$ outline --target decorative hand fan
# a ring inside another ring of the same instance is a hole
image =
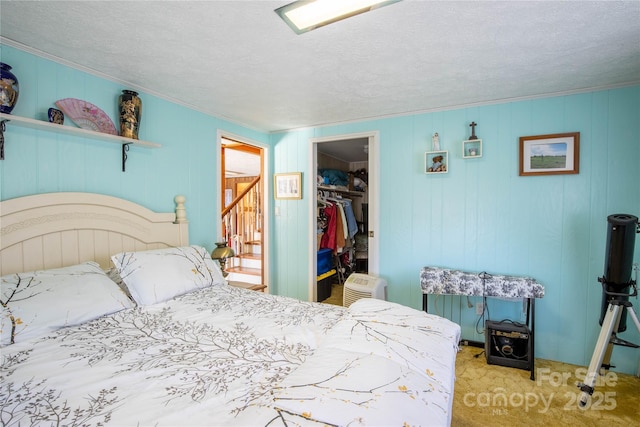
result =
[[[64,114],[80,128],[86,129],[108,134],[119,135],[113,122],[105,112],[89,102],[72,98],[65,98],[55,102],[56,106],[62,110]]]

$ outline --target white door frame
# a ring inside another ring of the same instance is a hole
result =
[[[264,283],[270,290],[270,250],[270,211],[269,207],[270,195],[270,187],[267,181],[270,174],[269,163],[269,158],[271,154],[271,147],[266,143],[261,143],[233,133],[218,129],[217,133],[216,142],[217,163],[216,170],[220,171],[222,167],[221,156],[222,138],[233,140],[249,145],[261,148],[263,150],[262,163],[263,179],[264,179],[262,196],[263,198],[263,230],[261,234],[263,245],[262,255],[263,259],[263,277]],[[218,234],[215,241],[219,241],[222,237],[221,234],[219,213],[222,212],[221,197],[217,195],[215,205],[216,219],[219,225]],[[216,189],[220,190],[222,185],[221,178],[221,173],[216,173]]]
[[[317,144],[336,141],[361,138],[368,138],[369,151],[368,156],[368,193],[369,201],[368,224],[369,233],[368,244],[368,272],[375,275],[379,274],[379,192],[380,187],[379,130],[366,132],[310,138],[310,162],[308,170],[311,176],[306,181],[306,193],[312,197],[307,197],[310,217],[309,238],[309,275],[308,279],[309,287],[309,301],[316,301],[317,297],[317,217],[316,213],[317,203],[316,180],[318,166],[317,161]]]

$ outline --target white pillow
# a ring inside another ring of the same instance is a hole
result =
[[[198,246],[191,246],[134,252],[123,252],[111,257],[112,261],[134,300],[141,305],[152,305],[195,290],[218,284],[226,284],[219,266],[211,257],[205,248]]]
[[[132,302],[113,281],[109,279],[97,263],[88,262],[82,264],[62,268],[14,274],[1,277],[0,296],[3,308],[0,317],[0,342],[2,346],[44,335],[64,327],[78,324],[134,306]]]

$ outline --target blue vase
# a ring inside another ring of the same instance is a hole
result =
[[[64,122],[64,113],[60,110],[53,108],[49,108],[48,111],[48,121],[55,124],[60,124],[61,126]]]
[[[18,100],[19,90],[19,84],[17,78],[11,71],[11,66],[4,63],[0,62],[0,112],[10,114]]]

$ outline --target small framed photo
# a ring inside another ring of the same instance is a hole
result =
[[[274,175],[274,185],[275,199],[302,199],[302,188],[301,183],[302,172],[296,172],[294,173],[279,173]]]
[[[449,168],[448,163],[448,151],[430,151],[425,153],[425,174],[436,174],[447,173]]]
[[[579,143],[580,135],[578,131],[571,133],[555,134],[519,137],[519,151],[520,155],[519,164],[519,176],[526,176],[564,174],[579,174]]]

